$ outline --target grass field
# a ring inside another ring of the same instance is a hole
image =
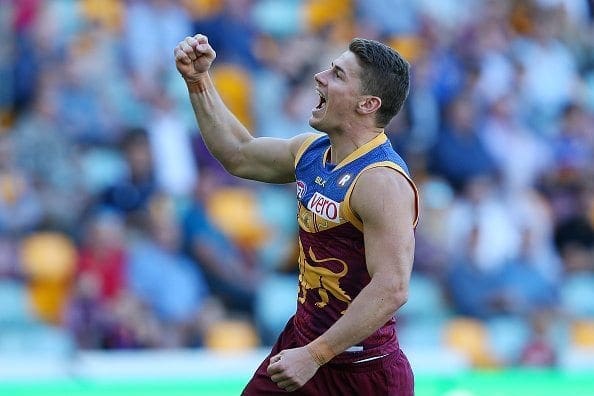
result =
[[[431,377],[423,376],[416,379],[416,396],[594,396],[594,375],[590,373],[578,374],[570,374],[551,371],[500,371],[498,372],[477,372],[447,377]],[[0,395],[11,396],[153,396],[161,395],[172,396],[224,396],[239,395],[247,378],[234,378],[193,381],[127,381],[123,380],[113,381],[67,380],[35,383],[13,382],[0,383]]]

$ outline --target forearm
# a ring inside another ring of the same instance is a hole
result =
[[[322,356],[323,363],[332,357],[361,342],[372,334],[383,325],[392,318],[398,308],[406,302],[407,290],[403,285],[396,287],[378,276],[373,279],[359,294],[352,302],[341,318],[323,334],[309,344],[310,351],[324,355],[331,353],[333,356]]]
[[[217,91],[209,75],[206,73],[198,80],[187,84],[191,103],[199,126],[201,135],[207,147],[212,154],[229,172],[233,173],[240,159],[242,145],[254,139],[248,131],[237,119],[224,103]]]

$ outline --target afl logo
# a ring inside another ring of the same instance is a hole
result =
[[[297,197],[298,199],[302,199],[306,192],[307,188],[306,184],[303,181],[299,180],[296,182],[297,190]]]

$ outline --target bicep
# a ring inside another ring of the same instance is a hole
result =
[[[407,179],[396,171],[388,168],[374,168],[365,172],[357,181],[352,194],[351,205],[353,209],[361,219],[363,224],[367,269],[372,278],[379,275],[398,290],[407,289],[413,262],[415,241],[414,236],[414,224],[416,216],[416,193]]]
[[[288,183],[294,181],[294,163],[296,154],[300,147],[311,134],[302,134],[289,139],[283,139],[266,137],[254,138],[242,145],[237,154],[237,165],[233,173],[235,175],[243,178],[273,183]]]

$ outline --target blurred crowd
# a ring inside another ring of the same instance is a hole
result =
[[[311,130],[306,121],[317,101],[312,74],[327,67],[357,36],[381,40],[400,51],[412,64],[411,92],[405,108],[385,130],[391,141],[408,163],[421,193],[422,209],[409,302],[399,317],[403,345],[440,345],[460,349],[476,366],[521,365],[555,365],[564,348],[594,346],[594,5],[588,0],[66,0],[0,0],[0,352],[39,347],[98,349],[252,346],[270,343],[295,308],[297,288],[295,194],[293,185],[277,186],[244,181],[228,176],[202,145],[184,84],[175,69],[172,50],[182,38],[200,32],[207,35],[218,56],[211,74],[226,103],[255,136],[288,137]]]

